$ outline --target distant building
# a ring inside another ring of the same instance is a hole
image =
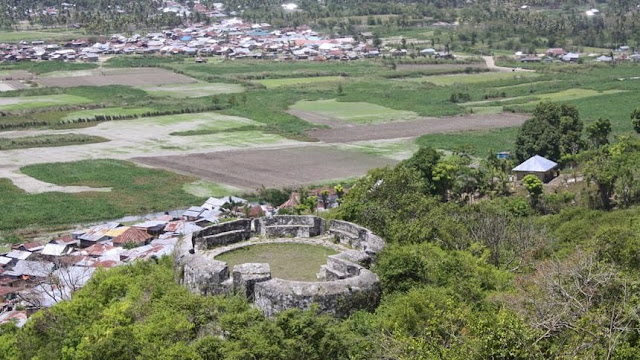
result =
[[[536,154],[511,170],[515,173],[518,180],[522,180],[525,176],[531,174],[537,176],[542,182],[547,182],[553,179],[556,175],[555,170],[558,165],[557,163]]]

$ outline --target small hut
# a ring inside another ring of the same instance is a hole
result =
[[[547,159],[536,154],[511,170],[515,173],[518,180],[522,180],[526,175],[532,174],[538,177],[542,182],[547,182],[553,179],[556,175],[555,170],[558,165],[556,162]]]

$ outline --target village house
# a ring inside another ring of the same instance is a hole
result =
[[[516,176],[517,180],[522,180],[527,175],[531,174],[536,176],[545,183],[553,179],[556,175],[555,170],[558,164],[539,155],[535,155],[512,169]]]

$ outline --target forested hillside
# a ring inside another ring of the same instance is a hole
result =
[[[224,12],[256,22],[267,22],[276,27],[305,25],[329,34],[360,36],[364,32],[371,32],[380,37],[392,35],[413,35],[412,30],[420,29],[442,21],[457,25],[439,30],[438,38],[426,39],[435,42],[445,37],[451,49],[459,50],[472,48],[478,50],[497,48],[533,52],[538,48],[570,46],[614,48],[626,44],[637,46],[640,42],[640,14],[636,3],[628,0],[614,0],[595,3],[581,0],[567,1],[546,0],[530,1],[505,0],[501,1],[478,0],[473,2],[452,0],[401,1],[397,0],[365,2],[351,0],[335,1],[299,1],[296,11],[284,11],[279,1],[227,0]],[[183,11],[164,12],[165,2],[157,0],[128,2],[119,0],[90,0],[74,1],[72,6],[63,6],[64,1],[23,1],[11,0],[0,3],[0,29],[23,29],[31,27],[79,27],[88,35],[106,35],[116,32],[154,31],[193,22],[207,22],[212,20],[205,12],[213,9],[213,1],[200,1],[205,10],[195,11],[193,1],[180,1]],[[585,16],[585,10],[595,5],[600,8],[599,16]]]

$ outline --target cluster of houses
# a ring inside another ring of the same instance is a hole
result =
[[[136,34],[129,36],[119,34],[98,38],[96,43],[90,43],[89,39],[79,39],[60,44],[41,41],[22,42],[15,44],[0,44],[0,61],[52,60],[67,61],[98,61],[101,56],[117,54],[129,54],[148,55],[152,54],[197,56],[195,57],[220,56],[232,58],[278,59],[285,60],[354,60],[362,58],[371,58],[380,56],[380,50],[364,42],[358,41],[351,37],[329,38],[318,34],[306,26],[295,28],[271,29],[270,25],[265,23],[257,24],[248,23],[238,18],[224,18],[211,25],[194,24],[188,27],[162,31],[144,35]],[[396,51],[398,55],[402,55],[400,51]]]
[[[560,61],[568,63],[574,63],[579,61],[581,56],[579,53],[567,51],[562,48],[550,48],[543,54],[526,54],[522,52],[516,52],[515,55],[520,62],[526,63],[547,62]],[[616,51],[606,55],[595,53],[586,54],[586,58],[595,58],[595,62],[615,62],[636,61],[640,61],[640,53],[632,53],[630,48],[627,46],[620,46]]]
[[[0,324],[14,320],[21,327],[33,312],[70,298],[73,292],[85,285],[97,268],[110,268],[131,263],[137,260],[152,260],[172,253],[179,237],[219,222],[221,218],[252,217],[272,216],[285,210],[296,211],[303,200],[297,192],[293,192],[288,200],[278,207],[267,204],[250,203],[244,199],[232,196],[220,198],[210,197],[200,206],[193,206],[185,210],[165,212],[128,225],[121,222],[108,222],[51,239],[48,243],[33,242],[14,245],[9,252],[0,253]],[[332,187],[309,190],[308,196],[318,196],[318,210],[337,207],[339,195]]]

